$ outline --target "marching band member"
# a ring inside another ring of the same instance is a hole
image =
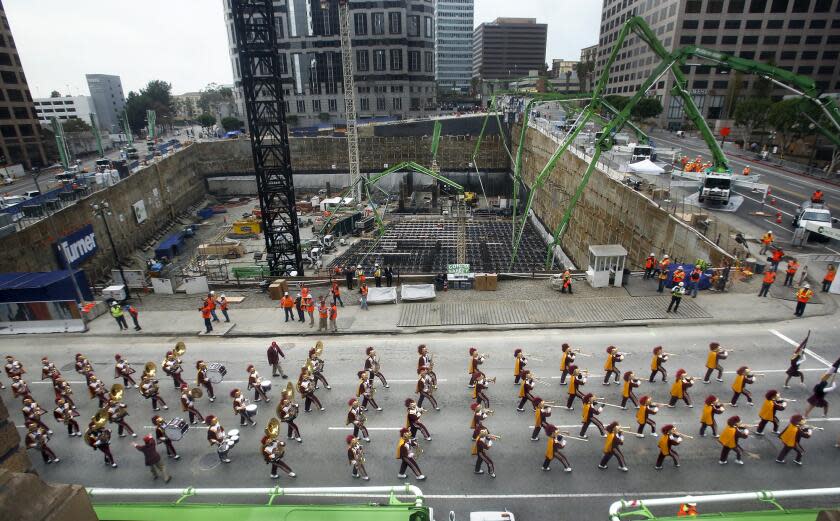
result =
[[[787,454],[793,450],[796,454],[794,461],[797,465],[802,465],[802,458],[805,451],[801,445],[801,439],[811,437],[813,431],[809,426],[805,425],[805,420],[803,416],[798,414],[792,416],[788,425],[779,436],[783,446],[775,461],[784,465]]]
[[[255,426],[256,422],[248,415],[246,409],[247,401],[238,388],[234,388],[230,393],[230,395],[233,400],[232,405],[234,413],[240,416],[240,426],[245,426],[250,422],[251,426]]]
[[[275,479],[279,478],[277,471],[278,468],[287,473],[290,477],[295,478],[297,474],[281,459],[285,453],[285,442],[279,440],[275,437],[264,437],[261,449],[262,454],[266,463],[271,465],[270,478]]]
[[[91,385],[91,380],[95,378],[96,378],[95,372],[91,366],[89,366],[89,369],[83,375],[85,378],[86,387]]]
[[[262,380],[258,372],[253,364],[249,364],[246,369],[248,377],[247,389],[254,390],[254,401],[258,402],[264,399],[265,403],[269,403],[270,399],[260,384],[261,384]],[[300,385],[300,378],[298,382]]]
[[[656,346],[653,350],[653,356],[651,362],[651,373],[648,381],[652,384],[655,380],[656,373],[661,373],[663,383],[667,382],[667,372],[663,364],[668,360],[668,354],[663,352],[663,346]]]
[[[365,425],[366,419],[361,406],[356,398],[351,398],[348,402],[349,409],[346,420],[346,425],[353,425],[353,437],[358,437],[360,431],[365,442],[370,442],[369,433]]]
[[[89,396],[92,400],[95,396],[99,402],[99,409],[108,405],[108,392],[103,382],[100,381],[94,374],[90,373],[88,386]]]
[[[478,351],[475,347],[471,347],[469,350],[470,359],[468,365],[468,373],[471,377],[468,385],[470,388],[474,387],[475,381],[475,373],[480,371],[479,366],[483,364],[484,358]]]
[[[424,368],[420,374],[417,382],[415,392],[419,393],[418,406],[422,406],[423,400],[428,399],[435,410],[440,411],[440,408],[436,400],[433,395],[434,390],[432,377],[429,375],[428,370]]]
[[[550,464],[553,459],[556,459],[563,464],[565,473],[573,471],[568,460],[562,451],[567,443],[557,427],[553,425],[548,425],[546,431],[548,438],[545,454],[545,458],[542,467],[542,471],[551,471]]]
[[[649,396],[642,396],[640,399],[640,406],[636,414],[636,419],[638,426],[636,437],[644,438],[644,429],[646,425],[649,425],[655,438],[656,436],[656,423],[652,420],[651,416],[655,415],[658,411],[658,407]]]
[[[26,397],[23,401],[23,406],[21,410],[25,420],[25,423],[34,423],[44,430],[48,432],[48,434],[53,434],[53,431],[40,419],[46,412],[41,408],[39,404],[30,397]]]
[[[298,379],[298,390],[304,399],[304,412],[310,412],[313,401],[318,406],[321,411],[325,410],[321,402],[315,394],[315,380],[311,373],[304,368],[303,367],[301,373]]]
[[[546,401],[539,397],[534,398],[535,411],[534,428],[532,432],[531,440],[536,442],[539,438],[539,433],[541,429],[546,429],[550,424],[547,419],[551,416],[552,407]]]
[[[425,410],[418,406],[418,405],[412,398],[407,398],[404,403],[407,410],[406,415],[406,427],[410,429],[411,437],[415,438],[418,430],[422,432],[426,441],[431,441],[432,438],[427,428],[420,420],[420,418]]]
[[[473,387],[472,396],[476,404],[484,404],[485,407],[489,407],[489,399],[484,391],[489,388],[488,380],[483,372],[477,370],[473,375],[470,381],[474,383],[469,387]]]
[[[282,422],[287,424],[287,437],[290,439],[294,438],[297,442],[302,443],[302,439],[299,428],[294,420],[295,420],[299,413],[299,404],[292,401],[292,399],[283,397],[278,407],[279,411],[279,418]]]
[[[208,415],[205,422],[209,425],[207,437],[210,446],[216,448],[218,453],[219,459],[224,463],[230,463],[231,461],[229,457],[229,449],[221,451],[218,450],[224,441],[226,436],[224,428],[220,423],[217,417],[213,415]]]
[[[315,348],[311,348],[308,353],[308,360],[312,365],[312,373],[315,383],[315,388],[316,390],[319,381],[323,382],[325,388],[330,391],[331,387],[323,374],[325,363],[323,359],[319,357]]]
[[[121,354],[115,354],[115,371],[114,378],[122,378],[124,383],[124,387],[127,388],[133,385],[136,388],[140,387],[139,386],[131,375],[136,372],[130,365],[129,363],[122,359]]]
[[[784,383],[784,389],[790,389],[789,383],[792,378],[798,377],[803,387],[805,386],[804,375],[799,366],[806,360],[805,350],[797,348],[790,358],[790,367],[785,371],[787,376]]]
[[[56,395],[56,399],[60,398],[64,400],[74,408],[76,407],[75,403],[73,399],[73,391],[69,383],[64,379],[60,377],[53,380],[54,390]]]
[[[742,450],[739,444],[739,439],[746,439],[749,434],[748,428],[740,423],[740,416],[731,416],[727,421],[727,425],[723,430],[718,440],[722,446],[719,462],[722,465],[728,463],[728,456],[730,451],[734,451],[737,464],[743,465],[742,454]]]
[[[400,431],[400,438],[398,442],[396,454],[396,459],[401,461],[400,467],[398,473],[398,478],[406,478],[406,469],[409,468],[414,472],[417,480],[424,480],[425,478],[415,459],[415,454],[414,450],[419,446],[416,441],[411,435],[409,429],[403,427]]]
[[[741,366],[736,372],[736,376],[731,387],[734,393],[730,403],[731,407],[737,407],[738,398],[743,394],[746,398],[750,406],[754,405],[751,393],[746,388],[748,384],[753,384],[755,381],[755,377],[747,366]]]
[[[196,362],[197,377],[196,375],[196,384],[204,387],[210,402],[215,402],[215,396],[213,386],[210,380],[206,363],[202,359]]]
[[[75,356],[75,361],[74,365],[75,371],[79,374],[84,376],[89,372],[93,371],[92,367],[89,361],[85,356],[78,352]]]
[[[492,412],[491,410],[483,408],[480,403],[473,403],[470,407],[473,412],[473,416],[470,425],[473,430],[473,432],[470,438],[472,441],[476,438],[481,430],[485,428],[483,422]]]
[[[419,356],[417,366],[417,372],[418,376],[425,368],[432,380],[432,385],[434,389],[437,389],[437,376],[433,369],[434,367],[434,361],[432,356],[429,352],[427,346],[424,344],[420,344],[417,349]]]
[[[365,360],[364,368],[368,373],[369,378],[372,382],[375,376],[379,378],[385,388],[389,388],[389,384],[380,370],[380,363],[374,347],[368,347],[365,352],[367,356]]]
[[[80,426],[74,418],[80,415],[73,406],[68,403],[62,398],[58,398],[56,401],[56,407],[53,414],[56,420],[66,425],[69,437],[81,436]]]
[[[531,372],[528,369],[521,372],[522,381],[520,385],[519,396],[520,400],[517,406],[517,411],[524,411],[524,405],[528,400],[534,406],[534,401],[533,390],[536,384]]]
[[[690,376],[687,376],[687,371],[681,368],[675,374],[675,380],[670,389],[670,399],[668,405],[669,408],[674,408],[676,404],[679,400],[683,400],[689,408],[693,408],[693,406],[688,389],[693,386],[694,378]]]
[[[118,434],[121,438],[126,436],[124,432],[127,431],[133,437],[137,437],[137,435],[131,427],[126,423],[125,419],[129,414],[127,410],[127,405],[124,403],[112,398],[109,402],[107,408],[110,422],[116,424],[118,427]]]
[[[701,425],[699,434],[702,438],[706,436],[705,432],[707,428],[711,428],[713,437],[717,438],[717,424],[714,417],[725,412],[725,408],[723,404],[718,401],[717,397],[713,395],[709,395],[704,401],[704,407],[701,416]]]
[[[94,449],[103,453],[105,464],[115,468],[118,466],[110,450],[111,430],[106,428],[103,422],[102,426],[92,420],[85,433],[85,442]]]
[[[476,461],[474,471],[475,474],[483,474],[482,464],[486,464],[489,476],[492,478],[496,477],[494,464],[488,453],[493,443],[499,437],[491,435],[487,429],[482,429],[474,442],[471,453],[476,457]]]
[[[626,405],[629,400],[637,409],[639,406],[638,399],[632,389],[638,388],[640,385],[640,381],[635,375],[633,371],[628,371],[624,373],[623,378],[622,398],[621,407],[626,410]]]
[[[60,370],[58,370],[53,362],[49,361],[48,357],[45,356],[41,358],[42,364],[42,373],[41,380],[45,380],[48,378],[54,379],[61,376]]]
[[[22,379],[22,375],[17,374],[12,377],[11,388],[14,398],[25,397],[31,396],[31,392],[26,381]]]
[[[583,395],[580,389],[586,382],[586,375],[576,366],[570,366],[569,371],[571,378],[568,385],[568,397],[566,406],[568,410],[573,410],[574,399],[579,397],[582,401]]]
[[[602,437],[606,436],[604,425],[596,416],[600,414],[604,406],[596,401],[592,393],[588,393],[582,397],[583,408],[582,409],[582,426],[579,435],[585,439],[589,439],[586,433],[590,424],[594,424]]]
[[[25,444],[27,449],[38,449],[42,456],[44,463],[48,464],[61,462],[54,452],[48,447],[47,442],[49,439],[49,432],[39,427],[37,423],[28,423],[27,426],[28,431],[25,437]]]
[[[787,406],[787,401],[781,397],[777,390],[773,389],[765,392],[765,400],[759,412],[759,416],[760,420],[757,426],[755,434],[760,436],[764,435],[763,431],[768,423],[773,423],[773,433],[779,435],[779,420],[776,415],[777,411],[783,411]]]
[[[363,370],[356,374],[361,378],[357,387],[356,396],[362,398],[361,408],[366,411],[369,402],[377,411],[382,411],[382,408],[378,406],[374,398],[375,391],[372,380],[369,376],[369,371]]]
[[[560,362],[561,377],[560,378],[560,385],[565,385],[567,376],[571,373],[567,369],[574,365],[576,354],[575,352],[568,343],[563,343],[561,348],[562,352]]]
[[[283,380],[289,378],[283,371],[280,361],[280,357],[285,358],[286,356],[276,341],[273,341],[267,350],[267,359],[268,363],[272,368],[272,376],[282,376]]]
[[[178,455],[174,447],[173,443],[166,434],[165,428],[166,422],[161,416],[156,415],[151,418],[152,422],[155,427],[155,437],[158,443],[165,445],[167,453],[167,456],[176,460],[180,459],[180,455]]]
[[[181,386],[181,394],[180,398],[183,411],[188,413],[190,423],[193,424],[199,423],[195,419],[196,415],[201,422],[205,422],[205,418],[197,409],[187,384],[184,382]]]
[[[607,357],[604,366],[605,373],[603,381],[603,385],[609,385],[609,380],[612,375],[614,378],[614,382],[618,385],[621,374],[617,367],[617,363],[622,361],[624,358],[624,354],[619,351],[617,347],[611,345],[606,348]]]
[[[659,453],[654,468],[660,471],[666,457],[671,457],[675,467],[680,467],[678,454],[674,448],[682,442],[682,436],[673,425],[667,424],[661,428],[662,435],[659,439],[657,444],[659,449]]]
[[[14,378],[14,376],[21,376],[26,372],[21,362],[16,359],[11,355],[5,355],[6,363],[4,367],[7,376],[10,380]]]
[[[607,464],[614,455],[619,463],[619,470],[626,472],[629,470],[626,466],[624,456],[620,448],[623,443],[624,439],[621,427],[617,422],[612,422],[606,427],[607,435],[603,451],[603,456],[598,466],[602,470],[607,468]]]
[[[522,349],[517,347],[514,352],[514,385],[519,385],[521,377],[521,373],[524,371],[527,364],[527,359]]]
[[[364,464],[365,462],[364,450],[356,437],[352,435],[348,435],[346,438],[346,442],[348,446],[347,451],[347,455],[349,463],[352,468],[352,476],[356,478],[360,477],[366,481],[370,479],[368,475]]]
[[[159,411],[158,401],[163,406],[164,410],[168,410],[167,404],[159,394],[159,388],[158,381],[149,375],[144,374],[141,378],[140,393],[145,399],[151,399],[153,411]]]
[[[709,351],[705,365],[707,369],[703,379],[703,384],[709,384],[711,376],[714,371],[717,371],[718,375],[716,379],[719,382],[723,382],[723,369],[720,362],[728,357],[728,352],[721,347],[719,343],[713,341],[709,346]]]
[[[182,385],[185,385],[182,375],[183,369],[181,360],[177,358],[173,351],[168,351],[162,366],[162,370],[173,379],[173,384],[176,389],[180,389]]]

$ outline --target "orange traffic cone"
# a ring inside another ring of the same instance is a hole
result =
[[[781,212],[777,212],[776,215],[776,223],[782,224],[782,214]]]

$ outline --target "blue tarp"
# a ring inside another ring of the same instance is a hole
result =
[[[40,205],[47,201],[57,199],[60,192],[73,192],[72,184],[68,183],[60,187],[24,201],[15,205],[0,209],[0,212],[13,214],[22,212],[22,206],[33,206]],[[83,183],[75,183],[80,186],[83,186]]]
[[[689,279],[690,274],[694,269],[695,265],[687,263],[677,264],[673,262],[668,266],[668,278],[666,282],[666,287],[670,288],[673,287],[673,274],[680,265],[685,273],[685,284],[686,288],[690,287],[691,283]],[[713,273],[713,269],[708,269],[707,271],[702,273],[699,284],[699,289],[702,290],[708,289],[711,285],[711,277]]]
[[[0,274],[0,302],[29,302],[52,301],[78,301],[74,285],[71,279],[71,272],[67,270],[48,272],[16,272]],[[92,301],[93,296],[84,271],[75,269],[75,278],[85,300]]]
[[[177,232],[166,237],[155,250],[155,257],[159,259],[165,258],[172,259],[180,253],[184,245],[184,232]]]

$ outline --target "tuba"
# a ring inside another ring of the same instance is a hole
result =
[[[110,415],[107,408],[101,408],[91,419],[91,425],[94,426],[98,430],[104,428],[107,424],[109,420]]]
[[[173,352],[176,358],[180,358],[185,354],[187,349],[185,343],[182,341],[178,341],[180,342],[177,342],[173,350]]]
[[[323,342],[319,340],[320,341],[317,341],[314,347],[316,356],[319,357],[322,355],[324,348]]]
[[[285,400],[290,401],[294,398],[294,385],[292,382],[288,382],[286,388],[282,391],[281,396],[281,400]]]
[[[112,401],[120,402],[124,395],[124,385],[117,383],[112,386],[109,395],[109,399]]]
[[[203,392],[200,388],[196,387],[193,388],[188,392],[193,399],[198,399],[202,398],[203,394]]]
[[[280,421],[276,418],[271,418],[269,422],[264,431],[267,437],[273,439],[277,438],[279,436],[280,428]]]
[[[154,379],[156,374],[156,367],[155,363],[150,361],[145,364],[144,370],[142,378]]]

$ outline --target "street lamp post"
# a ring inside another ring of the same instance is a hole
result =
[[[120,258],[114,242],[106,216],[111,215],[110,204],[104,201],[98,204],[92,204],[91,206],[95,215],[101,218],[104,224],[107,236],[114,255],[114,258],[117,264],[118,270],[122,279],[125,289],[126,298],[130,298],[129,286],[126,278],[124,272]]]

